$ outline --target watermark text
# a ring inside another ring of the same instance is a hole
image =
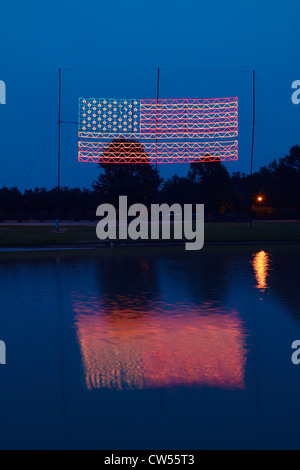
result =
[[[6,104],[6,85],[4,81],[0,80],[0,104]]]
[[[97,237],[101,240],[126,240],[129,238],[132,240],[172,240],[186,240],[185,247],[186,250],[199,250],[203,248],[204,244],[204,204],[184,204],[184,206],[175,203],[170,206],[167,204],[152,204],[149,210],[145,205],[137,203],[128,207],[127,196],[119,196],[119,206],[117,209],[111,204],[101,204],[97,209],[96,215],[102,218],[98,224],[96,229]],[[173,238],[171,233],[173,230]]]
[[[295,90],[292,94],[292,95],[291,99],[293,104],[298,105],[300,102],[300,80],[294,80],[292,84],[292,89],[296,89]]]
[[[6,346],[5,342],[0,340],[0,365],[5,365],[6,363]]]

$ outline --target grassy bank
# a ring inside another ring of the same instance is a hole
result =
[[[62,232],[56,233],[54,226],[46,226],[30,225],[26,226],[20,225],[1,225],[0,230],[0,247],[25,247],[62,246],[101,244],[96,235],[95,227],[78,225],[70,226],[62,226]],[[205,243],[223,242],[225,243],[258,242],[300,242],[300,222],[268,222],[261,221],[253,223],[253,227],[251,231],[248,223],[206,223],[205,228]],[[128,243],[135,243],[129,240]]]

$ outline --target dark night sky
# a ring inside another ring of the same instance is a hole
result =
[[[292,145],[300,144],[300,107],[291,103],[291,83],[300,78],[299,63],[299,4],[297,0],[284,1],[254,0],[246,2],[234,0],[209,2],[196,0],[106,1],[29,1],[2,2],[0,22],[0,79],[7,83],[7,104],[0,107],[1,136],[0,143],[0,186],[17,186],[21,189],[39,186],[52,187],[56,185],[57,127],[57,95],[58,67],[63,68],[63,87],[62,120],[77,121],[78,96],[130,98],[156,98],[156,68],[161,67],[160,98],[197,98],[231,96],[239,96],[239,162],[227,163],[228,171],[249,171],[252,123],[251,104],[252,97],[251,70],[257,71],[257,129],[255,147],[255,170],[274,159],[286,155]],[[98,172],[97,165],[77,163],[77,127],[67,124],[62,126],[62,185],[88,187]],[[175,173],[186,174],[186,165],[165,165],[160,167],[162,176],[167,177]]]

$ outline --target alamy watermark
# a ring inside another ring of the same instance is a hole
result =
[[[170,206],[167,204],[151,204],[149,211],[144,204],[135,203],[128,208],[127,196],[119,196],[119,206],[117,209],[111,204],[101,204],[97,209],[96,215],[102,218],[98,224],[96,229],[97,237],[101,240],[126,240],[129,238],[132,240],[172,240],[186,240],[185,247],[186,250],[199,250],[203,248],[204,244],[204,204],[184,204],[183,208],[180,204],[175,203]],[[170,235],[173,228],[173,237]]]
[[[296,105],[300,104],[300,80],[294,80],[292,84],[292,89],[293,89],[297,90],[293,92],[291,97],[292,103]]]
[[[6,346],[5,342],[0,340],[0,365],[5,365],[6,363]]]
[[[4,81],[0,80],[0,104],[6,104],[6,85]]]
[[[299,365],[300,363],[300,340],[295,340],[292,344],[291,348],[296,351],[293,352],[291,359],[293,364],[295,365]]]

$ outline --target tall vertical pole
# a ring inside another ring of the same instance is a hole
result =
[[[158,157],[157,146],[157,142],[158,138],[157,137],[158,119],[158,105],[159,95],[160,77],[160,70],[158,67],[157,82],[157,97],[156,114],[156,170],[157,172]]]
[[[61,69],[59,69],[59,84],[58,115],[58,172],[57,193],[57,218],[56,225],[57,231],[59,231],[60,225],[60,184],[61,162]]]
[[[253,116],[252,137],[252,142],[251,157],[251,161],[250,182],[250,227],[252,230],[253,223],[252,216],[252,212],[253,192],[253,167],[254,147],[255,127],[255,112],[256,110],[255,105],[256,107],[255,93],[256,89],[255,70],[253,70]]]

